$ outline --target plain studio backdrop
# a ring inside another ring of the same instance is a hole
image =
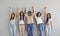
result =
[[[41,11],[44,5],[48,6],[47,7],[47,12],[50,12],[52,15],[53,25],[53,29],[51,33],[51,36],[60,36],[60,0],[0,0],[0,36],[10,36],[9,23],[10,25],[9,20],[9,10],[8,10],[10,5],[11,6],[14,8],[18,8],[17,7],[21,10],[24,10],[22,9],[26,7],[28,10],[31,10],[32,4],[35,8],[36,13],[37,11]],[[35,25],[34,36],[37,36],[38,33],[36,31],[36,27]],[[17,35],[18,36],[18,32]]]

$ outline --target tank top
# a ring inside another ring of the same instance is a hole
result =
[[[20,15],[19,17],[19,24],[24,24],[24,20],[22,16],[20,20]]]

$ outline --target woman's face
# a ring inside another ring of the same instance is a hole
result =
[[[47,17],[50,17],[48,13]]]
[[[38,13],[38,17],[42,16],[40,15],[42,14]]]
[[[16,15],[12,15],[12,18],[16,17],[14,16]]]
[[[23,16],[23,13],[21,13],[21,16]]]
[[[32,12],[28,12],[28,16],[32,16]]]

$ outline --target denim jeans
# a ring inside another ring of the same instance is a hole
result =
[[[27,30],[28,36],[33,36],[34,26],[34,24],[27,24]]]
[[[16,25],[14,24],[10,24],[10,30],[11,36],[16,36]]]
[[[50,36],[50,34],[51,28],[48,26],[46,26],[46,36]]]
[[[44,25],[45,24],[42,23],[38,24],[38,28],[40,33],[39,36],[42,36],[42,32],[45,30]]]

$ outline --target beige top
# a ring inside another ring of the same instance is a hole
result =
[[[34,23],[33,16],[28,16],[27,19],[27,24],[29,24]]]
[[[33,16],[28,16],[28,13],[25,14],[25,15],[27,19],[27,24],[29,24],[34,23]]]

